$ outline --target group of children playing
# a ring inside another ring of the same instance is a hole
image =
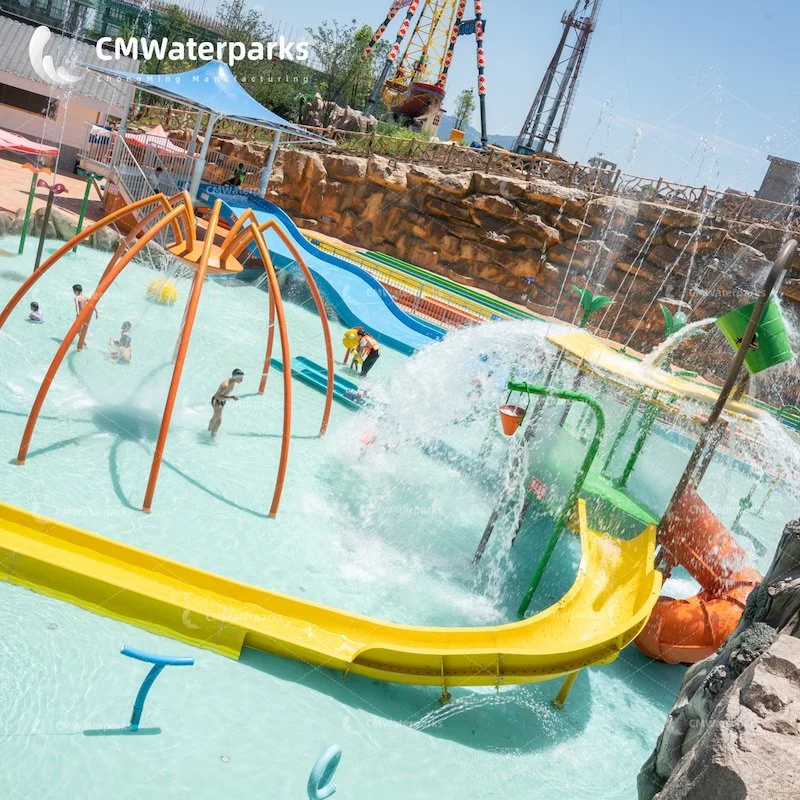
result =
[[[128,320],[122,324],[119,338],[109,338],[109,349],[106,353],[107,358],[123,363],[129,363],[132,355],[131,346],[131,324]],[[90,299],[84,295],[81,284],[76,284],[72,286],[76,316],[77,318]],[[44,324],[44,314],[38,302],[30,302],[30,310],[27,320],[32,323]],[[80,335],[85,335],[85,324],[81,329]],[[95,318],[99,316],[95,308]]]

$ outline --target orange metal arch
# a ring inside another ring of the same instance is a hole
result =
[[[75,320],[62,341],[45,375],[30,412],[18,452],[17,463],[24,464],[26,459],[31,439],[44,401],[54,378],[71,344],[81,327],[91,315],[99,301],[116,278],[128,264],[162,229],[171,224],[186,210],[182,206],[171,211],[155,224],[112,268],[99,283],[96,290]],[[70,248],[65,245],[64,251]]]
[[[269,293],[269,315],[267,344],[265,360],[259,387],[259,394],[263,395],[265,391],[270,368],[274,341],[275,315],[275,300],[271,290]]]
[[[136,225],[123,239],[119,244],[111,258],[100,280],[102,280],[107,275],[124,251],[145,227],[156,219],[160,214],[164,213],[165,209],[159,206],[152,211],[136,224]],[[91,322],[91,316],[82,328],[80,333],[77,347],[78,351],[83,350],[87,333]],[[167,202],[170,202],[181,195],[176,195]],[[188,212],[183,216],[189,216]]]
[[[0,315],[0,330],[28,291],[61,257],[74,247],[91,236],[94,232],[143,206],[159,203],[167,214],[174,210],[162,193],[150,197],[124,207],[113,212],[102,219],[86,228],[60,247],[49,257],[24,281],[8,302]],[[180,236],[180,230],[173,218],[173,228]]]
[[[281,354],[284,367],[283,373],[284,398],[282,439],[280,457],[277,478],[269,514],[269,518],[274,518],[277,514],[286,474],[291,436],[291,414],[292,394],[291,359],[288,334],[282,298],[276,275],[269,256],[269,251],[262,233],[257,226],[251,226],[253,237],[267,269],[270,293],[274,300],[275,312],[277,317],[281,344]]]
[[[173,372],[163,414],[145,494],[143,510],[150,513],[172,415],[180,382],[198,305],[214,240],[222,203],[218,199],[214,204],[207,228],[200,259],[194,277],[190,296],[188,300],[177,350],[175,355]]]
[[[223,250],[220,257],[220,262],[229,255],[237,259],[240,254],[250,243],[249,231],[256,226],[262,233],[269,229],[274,230],[291,252],[302,272],[311,291],[322,327],[325,344],[327,380],[324,410],[319,434],[321,438],[326,433],[332,408],[334,384],[334,356],[330,328],[324,303],[315,280],[303,257],[290,238],[273,219],[260,224],[251,209],[247,209],[236,222],[230,233],[236,235]],[[271,355],[271,349],[268,342],[268,352],[261,384],[265,386]],[[245,221],[250,221],[250,226],[240,231]]]

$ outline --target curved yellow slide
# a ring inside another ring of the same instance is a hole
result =
[[[632,541],[621,541],[588,528],[584,503],[579,501],[582,557],[577,578],[568,593],[556,604],[523,621],[492,627],[468,628],[427,628],[398,625],[347,613],[233,581],[0,503],[0,578],[152,631],[236,658],[245,647],[386,681],[441,686],[528,683],[576,673],[582,668],[610,662],[642,629],[660,592],[661,576],[653,567],[655,529],[652,525]]]

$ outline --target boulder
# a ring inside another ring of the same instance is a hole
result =
[[[470,197],[468,202],[476,210],[481,211],[490,216],[507,221],[519,219],[520,213],[518,207],[513,203],[499,196],[483,194],[477,194]]]
[[[674,249],[690,253],[694,251],[715,250],[721,247],[727,237],[727,230],[720,228],[702,228],[696,236],[694,231],[680,230],[670,230],[665,233],[665,242]]]
[[[453,195],[463,198],[469,194],[471,182],[471,173],[461,173],[445,174],[435,167],[430,167],[414,163],[409,165],[407,179],[409,186],[424,186],[434,190],[437,194],[448,195]]]
[[[783,634],[738,677],[716,705],[702,735],[684,757],[659,794],[657,800],[794,800],[800,796],[800,773],[796,765],[800,750],[800,640]]]
[[[562,240],[562,236],[557,229],[547,224],[539,215],[533,214],[526,214],[522,220],[520,225],[524,233],[531,235],[549,245],[559,244]]]
[[[441,199],[437,197],[427,196],[424,202],[424,207],[425,211],[433,216],[449,220],[456,220],[461,222],[472,223],[472,217],[469,209],[461,205]]]
[[[407,188],[408,165],[402,162],[394,161],[379,155],[373,155],[367,163],[367,180],[372,183],[397,192],[405,192]]]
[[[341,182],[352,183],[359,183],[365,180],[367,173],[367,162],[364,158],[346,155],[337,155],[331,154],[324,156],[323,162],[325,170],[332,180]]]
[[[561,232],[574,236],[580,235],[587,236],[591,234],[592,228],[590,224],[585,223],[580,219],[563,215],[549,216],[549,221]]]
[[[14,225],[15,215],[8,211],[4,211],[0,210],[0,236],[9,235],[12,231]]]
[[[644,202],[639,204],[638,215],[640,219],[652,222],[659,222],[662,227],[695,229],[702,223],[702,217],[700,213],[651,202]]]
[[[493,195],[510,200],[519,200],[525,198],[528,181],[474,172],[472,176],[472,191],[477,194]]]
[[[374,116],[365,114],[348,106],[342,107],[331,101],[326,101],[318,94],[301,109],[300,116],[301,124],[312,127],[323,128],[331,127],[340,130],[367,133],[374,131],[379,121]]]

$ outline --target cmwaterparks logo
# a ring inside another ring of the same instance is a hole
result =
[[[275,61],[304,62],[309,58],[310,46],[307,41],[293,42],[281,35],[277,41],[261,42],[218,42],[198,41],[191,37],[184,42],[170,40],[165,37],[158,39],[148,39],[144,37],[101,37],[95,45],[97,58],[102,61],[112,61],[127,58],[138,60],[156,59],[160,61],[222,61],[232,67],[237,63],[245,60],[257,62],[265,60]],[[46,83],[64,86],[81,80],[81,76],[73,73],[63,66],[55,66],[52,56],[44,54],[44,49],[52,34],[47,26],[39,26],[33,32],[29,45],[29,58],[34,71]]]

